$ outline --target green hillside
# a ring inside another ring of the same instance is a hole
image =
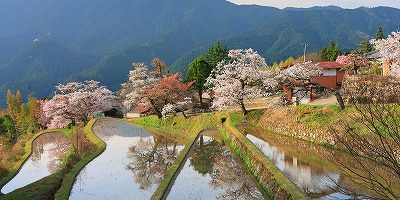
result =
[[[91,56],[86,55],[84,56],[73,53],[53,42],[42,42],[38,41],[30,44],[17,53],[9,62],[1,66],[0,67],[0,105],[5,105],[5,96],[8,89],[13,91],[20,90],[25,97],[30,93],[34,93],[35,96],[40,98],[49,96],[55,89],[54,87],[65,80],[69,74],[80,72],[86,67],[95,63],[96,58]]]
[[[82,81],[88,79],[96,79],[113,90],[118,90],[126,78],[132,62],[149,62],[154,57],[158,57],[170,65],[170,72],[184,71],[195,57],[203,54],[218,40],[232,49],[241,48],[253,48],[266,58],[269,64],[291,56],[296,57],[303,53],[302,43],[308,43],[308,52],[318,51],[332,40],[338,43],[341,49],[355,49],[360,40],[373,38],[378,26],[382,27],[385,34],[400,29],[400,10],[386,7],[349,9],[342,9],[338,7],[316,7],[305,9],[288,8],[282,9],[252,5],[239,6],[223,0],[207,0],[203,1],[187,0],[172,0],[168,1],[150,0],[123,0],[109,1],[103,0],[81,1],[75,0],[65,1],[55,0],[26,1],[2,0],[0,4],[0,19],[0,37],[0,107],[4,107],[5,91],[9,89],[21,89],[24,95],[35,91],[37,98],[47,97],[53,90],[54,85],[73,80]],[[38,44],[31,42],[36,39],[40,40]]]

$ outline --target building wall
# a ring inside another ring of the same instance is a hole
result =
[[[338,88],[337,81],[337,76],[324,76],[320,77],[315,77],[311,79],[311,81],[319,83],[322,85],[324,85],[328,87],[334,88]]]
[[[126,113],[126,117],[129,118],[139,118],[141,116],[140,113]]]
[[[336,75],[337,77],[337,83],[341,84],[343,80],[345,73],[344,71],[339,71],[339,68]]]
[[[323,76],[336,76],[336,69],[323,69]]]

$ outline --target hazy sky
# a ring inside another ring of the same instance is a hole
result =
[[[357,8],[362,6],[369,7],[387,6],[391,7],[400,8],[400,0],[227,0],[236,4],[254,4],[275,7],[279,8],[292,7],[301,7],[324,6],[332,5],[339,6],[343,8]]]

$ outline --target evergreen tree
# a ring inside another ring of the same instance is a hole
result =
[[[376,40],[386,39],[385,38],[383,34],[383,31],[381,26],[379,26],[377,31],[376,34]]]
[[[200,104],[202,103],[202,94],[205,88],[204,84],[205,84],[207,78],[210,74],[212,70],[212,66],[202,57],[198,57],[191,63],[188,69],[187,74],[185,78],[185,82],[187,82],[194,81],[193,85],[196,90],[197,90]]]
[[[15,123],[11,116],[7,114],[3,116],[2,117],[2,123],[4,126],[6,130],[6,134],[9,139],[15,141],[17,139],[16,132]]]
[[[327,48],[323,48],[320,52],[320,57],[322,60],[329,61],[335,61],[336,59],[341,53],[339,49],[338,44],[334,44],[336,43],[332,40],[331,40],[328,47]]]
[[[211,64],[212,69],[215,68],[216,65],[223,60],[227,60],[228,58],[228,54],[229,50],[227,46],[222,47],[221,43],[218,40],[217,42],[214,46],[209,48],[208,51],[204,57],[204,60],[209,63],[210,66]]]
[[[359,54],[363,54],[366,53],[371,52],[373,48],[372,47],[372,46],[368,40],[365,40],[361,41],[358,45],[358,46],[357,50]]]

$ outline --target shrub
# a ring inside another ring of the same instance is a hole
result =
[[[123,118],[124,114],[123,114],[122,110],[115,108],[111,108],[113,109],[104,112],[104,115],[107,117],[119,118]]]

